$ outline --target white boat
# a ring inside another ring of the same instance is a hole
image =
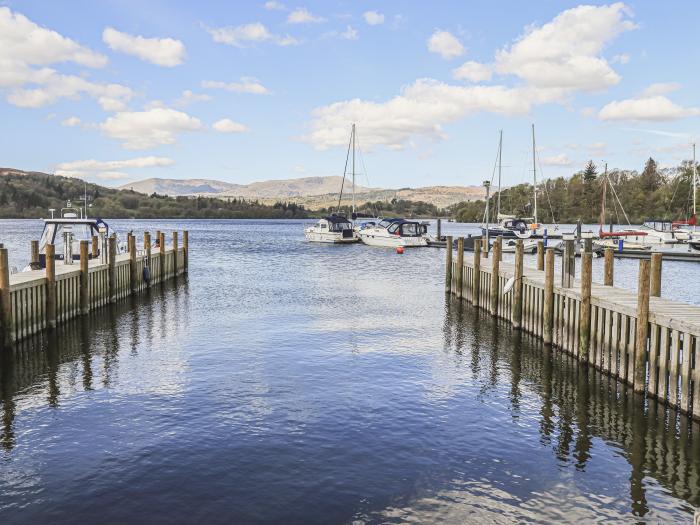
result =
[[[359,235],[355,231],[352,224],[346,217],[339,215],[330,215],[318,221],[315,225],[305,228],[304,233],[307,240],[313,242],[336,244],[345,244],[359,242]]]
[[[423,247],[428,246],[427,229],[424,224],[416,221],[410,221],[402,219],[385,219],[373,226],[368,226],[358,231],[360,238],[363,243],[371,246],[395,247]]]

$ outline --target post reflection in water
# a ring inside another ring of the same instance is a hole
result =
[[[646,488],[653,479],[675,496],[689,503],[687,511],[700,505],[700,425],[651,399],[633,393],[632,389],[590,367],[581,366],[574,358],[549,347],[526,334],[513,330],[503,321],[483,317],[479,311],[450,297],[446,297],[446,312],[444,330],[445,346],[461,356],[466,345],[470,343],[472,373],[475,379],[481,377],[480,369],[487,367],[490,371],[489,377],[481,379],[481,390],[494,387],[499,380],[497,374],[500,367],[510,367],[510,400],[514,422],[521,410],[521,382],[525,389],[537,394],[540,441],[541,446],[551,449],[563,468],[572,468],[583,473],[590,467],[596,468],[596,449],[601,441],[614,447],[626,458],[629,468],[629,502],[631,514],[643,519],[650,511]],[[489,342],[482,339],[487,323],[491,325]],[[513,351],[498,353],[495,349],[508,347]],[[481,351],[486,347],[492,348],[487,356]]]

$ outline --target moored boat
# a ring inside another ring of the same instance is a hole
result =
[[[428,246],[427,227],[420,222],[396,218],[394,219],[385,219],[373,226],[369,226],[359,230],[359,234],[361,241],[365,244],[372,246],[397,247],[423,247]]]
[[[307,240],[313,242],[336,244],[343,244],[359,242],[360,239],[351,222],[345,216],[333,214],[319,220],[315,225],[305,228],[304,233]]]

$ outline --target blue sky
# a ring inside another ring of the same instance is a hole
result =
[[[148,177],[213,178],[237,183],[342,173],[350,124],[356,120],[367,173],[360,176],[360,183],[386,187],[478,184],[492,173],[500,128],[504,134],[504,180],[509,185],[531,178],[530,123],[536,124],[539,157],[544,177],[571,174],[591,159],[618,168],[640,169],[649,155],[668,167],[690,157],[700,114],[697,97],[698,9],[693,2],[578,3],[574,2],[329,2],[209,2],[112,0],[108,1],[0,1],[0,87],[3,127],[2,166],[62,173],[113,186]]]

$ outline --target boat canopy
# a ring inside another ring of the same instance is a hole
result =
[[[54,244],[56,248],[57,253],[63,250],[63,232],[68,231],[72,233],[74,241],[86,240],[90,241],[93,236],[97,236],[102,231],[109,236],[109,227],[102,219],[96,218],[52,218],[44,220],[44,229],[41,236],[39,249],[41,254],[45,253],[45,248],[47,244]]]
[[[426,226],[416,221],[409,221],[402,219],[394,219],[387,229],[388,232],[395,235],[399,235],[403,237],[417,237],[423,235],[427,230]]]

